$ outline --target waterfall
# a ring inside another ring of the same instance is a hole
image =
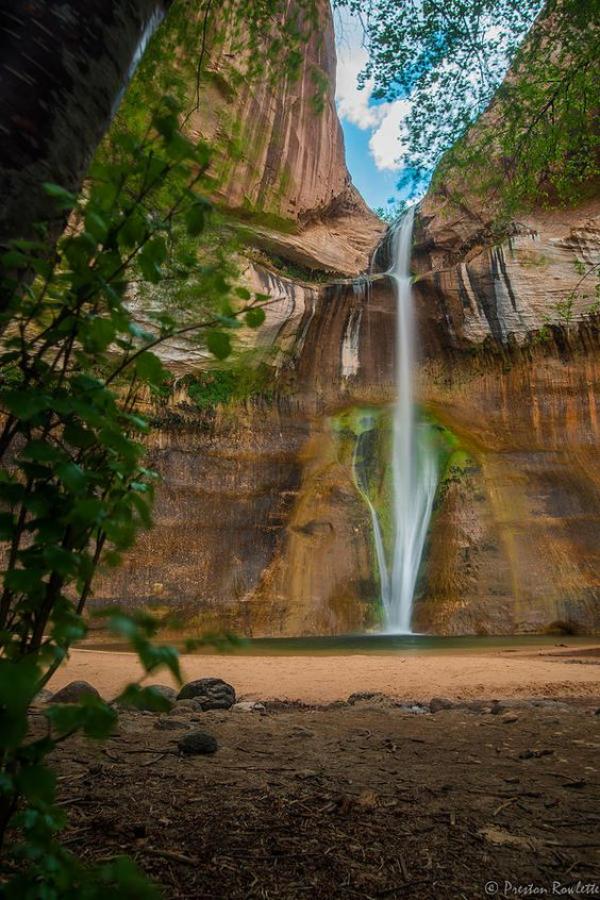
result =
[[[429,443],[427,424],[417,422],[415,411],[413,377],[415,358],[416,333],[410,270],[414,209],[409,209],[391,233],[392,263],[387,273],[395,289],[397,314],[396,335],[396,373],[397,395],[393,419],[393,492],[394,534],[391,577],[386,563],[380,524],[375,508],[368,495],[368,491],[363,491],[371,516],[380,579],[381,595],[386,631],[393,634],[412,634],[411,626],[413,599],[437,484],[437,462],[435,453]]]
[[[356,485],[368,508],[371,517],[375,550],[380,579],[380,594],[386,633],[411,634],[413,600],[438,481],[438,456],[432,438],[431,426],[418,416],[414,400],[414,374],[417,340],[410,269],[414,212],[412,207],[390,232],[391,264],[386,274],[393,287],[396,301],[396,374],[397,396],[393,411],[392,466],[393,500],[393,534],[390,541],[384,541],[384,531],[375,502],[371,499],[368,477],[365,471],[365,460],[369,454],[361,452],[361,437],[356,440],[352,464]],[[358,365],[358,342],[360,321],[354,308],[347,321],[342,348],[342,374],[346,378],[355,373]],[[374,418],[363,423],[367,431],[373,430],[376,423]],[[356,283],[355,292],[365,289],[363,281]],[[391,548],[391,566],[386,556]]]
[[[410,269],[414,208],[410,208],[391,233],[392,261],[388,274],[395,289],[397,308],[396,343],[396,372],[397,394],[393,423],[393,458],[394,520],[395,528],[391,576],[388,589],[382,593],[386,630],[391,633],[411,633],[413,597],[427,533],[437,482],[437,463],[435,454],[430,444],[427,426],[416,421],[413,380],[416,343],[416,333]]]

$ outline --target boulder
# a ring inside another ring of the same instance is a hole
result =
[[[220,678],[203,678],[184,684],[177,697],[178,700],[193,700],[200,705],[202,711],[218,709],[230,709],[236,701],[235,689]]]
[[[50,690],[43,688],[36,695],[31,702],[31,706],[37,706],[42,705],[48,702],[53,698],[53,694]]]
[[[436,713],[442,710],[445,710],[453,708],[454,704],[452,701],[446,698],[435,697],[431,700],[429,705],[429,709],[431,713]]]
[[[181,753],[185,755],[205,755],[215,753],[218,747],[216,739],[212,735],[200,730],[194,730],[181,737],[177,745]]]
[[[69,683],[55,693],[51,698],[51,702],[59,704],[78,703],[83,697],[88,696],[100,699],[100,695],[96,688],[92,685],[85,681],[74,681]]]
[[[177,691],[173,688],[167,685],[157,684],[148,685],[155,693],[159,694],[169,702],[172,707],[177,698]],[[145,705],[138,708],[146,709]]]

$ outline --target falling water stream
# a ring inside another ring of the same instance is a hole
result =
[[[414,209],[409,209],[391,233],[391,265],[387,273],[394,287],[397,309],[396,344],[396,372],[397,394],[393,417],[393,509],[394,530],[391,569],[386,562],[381,526],[373,503],[366,497],[372,520],[376,552],[380,576],[381,595],[386,633],[410,635],[414,594],[433,504],[438,478],[436,454],[431,444],[427,423],[418,421],[414,398],[414,376],[416,333],[410,270]]]
[[[388,603],[384,608],[387,632],[410,634],[414,592],[426,537],[437,483],[437,465],[435,453],[428,440],[429,436],[427,426],[417,424],[414,397],[414,372],[416,341],[415,317],[410,269],[414,212],[411,207],[392,233],[392,262],[388,274],[395,288],[397,305],[396,348],[396,372],[397,396],[394,413],[393,466],[395,536]]]

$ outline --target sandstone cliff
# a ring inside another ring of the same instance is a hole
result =
[[[415,245],[416,293],[425,358],[421,370],[421,399],[461,440],[470,453],[473,465],[441,493],[431,533],[428,577],[416,609],[416,627],[443,632],[489,632],[541,630],[552,627],[591,632],[600,628],[600,434],[598,429],[600,374],[600,319],[596,287],[600,252],[600,201],[596,199],[568,207],[532,210],[505,224],[499,235],[494,228],[495,207],[473,192],[463,192],[459,203],[447,183],[441,183],[422,201]]]
[[[192,136],[202,136],[221,149],[218,171],[219,187],[216,200],[235,217],[248,223],[250,243],[307,268],[350,276],[365,270],[371,249],[382,229],[381,221],[369,210],[353,184],[346,167],[343,136],[335,107],[336,54],[332,14],[328,0],[320,0],[318,7],[318,29],[313,30],[305,48],[299,78],[283,72],[274,82],[265,77],[239,84],[234,77],[227,45],[211,55],[209,70],[197,106],[187,125]]]
[[[600,330],[591,268],[600,261],[600,204],[591,200],[577,208],[535,211],[510,223],[496,236],[489,208],[474,196],[455,205],[441,184],[421,204],[415,235],[415,297],[421,342],[417,389],[424,419],[439,444],[440,483],[416,597],[414,628],[435,633],[523,633],[556,628],[589,633],[600,631]],[[164,476],[156,504],[156,528],[144,534],[124,567],[99,586],[98,597],[183,611],[188,629],[227,628],[255,635],[339,633],[378,627],[378,576],[366,490],[377,507],[389,541],[390,404],[395,394],[395,297],[385,276],[385,241],[379,256],[379,274],[322,286],[304,283],[250,261],[244,277],[251,286],[277,298],[256,338],[261,346],[278,349],[270,361],[269,389],[240,404],[200,410],[184,380],[156,416],[150,460]],[[299,264],[352,275],[365,268],[367,247],[376,245],[381,226],[371,218],[348,182],[331,94],[320,124],[307,100],[311,89],[308,76],[296,85],[282,85],[282,96],[246,91],[231,111],[254,136],[223,190],[221,201],[249,224],[251,243]],[[311,45],[307,66],[314,61],[332,78],[334,59],[329,17],[322,44]],[[181,374],[198,365],[185,346],[170,349],[172,369]],[[277,217],[277,227],[258,222],[257,206]],[[219,129],[224,126],[199,114],[194,127]]]

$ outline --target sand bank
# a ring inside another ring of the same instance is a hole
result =
[[[208,676],[220,677],[233,684],[239,697],[266,699],[280,698],[302,700],[309,703],[326,703],[346,698],[356,691],[381,692],[400,699],[424,701],[436,696],[458,699],[527,698],[587,698],[600,697],[600,648],[597,643],[588,647],[566,648],[562,647],[519,650],[457,651],[442,653],[371,655],[292,656],[182,655],[181,662],[185,680]],[[57,689],[71,680],[86,680],[94,684],[104,697],[112,698],[129,682],[140,677],[141,669],[135,655],[125,652],[80,649],[72,651],[69,661],[57,673],[48,687]],[[160,672],[150,678],[152,683],[172,683],[168,673]]]

